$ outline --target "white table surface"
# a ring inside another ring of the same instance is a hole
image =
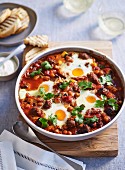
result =
[[[62,0],[20,0],[20,4],[26,5],[32,8],[37,12],[38,18],[38,22],[35,29],[33,34],[47,34],[51,41],[74,41],[78,40],[82,41],[89,40],[98,40],[92,36],[92,31],[96,28],[98,24],[97,19],[97,12],[98,7],[97,5],[97,0],[90,9],[84,14],[74,17],[67,17],[63,12],[63,7]],[[87,164],[87,170],[125,170],[125,115],[123,112],[118,121],[119,145],[119,153],[117,157],[95,158],[77,158]],[[14,96],[14,90],[15,86],[16,78],[12,80],[7,82],[0,82],[0,134],[4,129],[11,130],[12,125],[17,119],[18,115],[18,111],[16,107]],[[125,74],[125,33],[120,36],[113,40],[112,39],[113,47],[113,58],[119,65],[122,69]],[[114,6],[119,5],[119,9],[123,8],[123,6],[125,10],[125,0],[120,4],[118,0],[110,0]],[[12,50],[14,48],[0,46],[0,52],[7,52]],[[10,2],[19,3],[19,0],[11,0]],[[7,0],[1,0],[0,3],[8,2]],[[19,56],[21,62],[21,53]]]

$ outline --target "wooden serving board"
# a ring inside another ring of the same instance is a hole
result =
[[[103,132],[101,134],[89,139],[81,141],[73,142],[61,141],[49,138],[36,132],[36,133],[40,140],[41,140],[47,144],[49,146],[60,153],[65,155],[83,157],[101,157],[117,156],[118,152],[118,140],[117,123],[114,123],[112,126]],[[112,43],[108,41],[85,41],[79,41],[75,42],[50,42],[49,44],[49,48],[57,46],[66,45],[78,45],[86,47],[93,48],[108,55],[112,57]]]

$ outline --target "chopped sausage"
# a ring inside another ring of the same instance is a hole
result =
[[[111,92],[115,93],[118,89],[115,87],[110,85],[105,88],[109,89]]]
[[[84,53],[80,52],[82,53],[79,53],[79,58],[84,59],[89,59],[90,57],[88,54],[83,52]]]
[[[43,109],[47,109],[51,108],[52,103],[51,100],[46,100],[43,106]]]
[[[88,77],[90,81],[96,84],[100,84],[100,82],[96,74],[95,74],[91,72],[92,73],[88,74]]]
[[[84,118],[92,118],[95,114],[98,118],[99,117],[101,116],[101,112],[102,112],[100,109],[96,108],[92,108],[87,110],[85,115]]]
[[[29,111],[29,115],[36,116],[41,116],[42,112],[40,108],[35,106]]]
[[[67,126],[69,129],[75,127],[75,120],[69,119],[67,121]]]
[[[72,102],[73,98],[72,96],[62,96],[62,98],[63,102],[70,103]]]
[[[112,116],[114,115],[114,111],[112,107],[107,105],[106,107],[105,105],[104,111],[107,115]]]
[[[103,89],[102,93],[108,97],[106,98],[115,98],[115,95],[108,90],[109,89],[104,88]]]
[[[90,132],[90,127],[88,125],[84,124],[80,124],[78,128],[78,129],[77,133],[80,134],[86,133]]]

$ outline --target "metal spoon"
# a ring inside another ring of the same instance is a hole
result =
[[[65,161],[72,167],[76,170],[83,170],[83,167],[80,165],[70,160],[62,155],[61,155],[48,146],[46,144],[39,140],[31,128],[25,123],[21,121],[17,121],[13,126],[12,129],[15,135],[16,135],[22,139],[26,141],[35,143],[43,145],[45,147],[57,155],[62,159]]]
[[[0,66],[4,64],[3,63],[13,57],[15,54],[19,54],[25,47],[25,45],[23,44],[19,46],[13,51],[3,60],[0,62]]]

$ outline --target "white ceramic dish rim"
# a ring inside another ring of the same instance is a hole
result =
[[[125,85],[125,80],[123,72],[121,70],[117,64],[109,57],[105,54],[101,52],[94,50],[94,49],[83,46],[69,45],[64,46],[55,47],[45,50],[47,51],[42,52],[36,57],[33,59],[27,64],[24,67],[20,73],[17,79],[16,85],[15,88],[15,98],[17,106],[22,116],[29,125],[34,129],[40,133],[51,138],[57,139],[59,140],[70,141],[74,141],[87,139],[92,137],[100,133],[104,130],[111,126],[118,118],[123,110],[123,109],[125,105],[125,88],[123,89],[124,91],[124,99],[123,104],[117,115],[115,116],[113,120],[104,126],[94,131],[87,133],[74,135],[70,135],[58,134],[47,131],[41,128],[36,125],[31,121],[30,120],[25,114],[21,108],[18,96],[18,93],[20,80],[22,76],[30,65],[34,62],[43,57],[48,55],[48,53],[54,53],[68,49],[76,51],[83,50],[91,51],[95,53],[104,57],[104,58],[109,60],[117,69],[117,71],[119,71],[122,77],[121,78],[122,81]]]

